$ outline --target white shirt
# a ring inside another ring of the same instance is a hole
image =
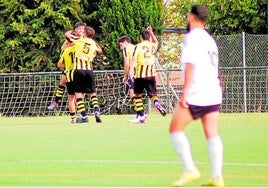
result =
[[[184,67],[186,63],[194,64],[194,73],[192,82],[186,95],[187,97],[186,99],[188,104],[200,106],[206,106],[210,105],[221,104],[222,100],[222,91],[220,85],[220,81],[218,77],[218,49],[216,44],[213,38],[209,35],[207,31],[198,28],[190,31],[185,37],[181,57],[181,61]]]

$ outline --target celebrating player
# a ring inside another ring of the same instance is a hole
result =
[[[130,38],[126,36],[123,36],[119,38],[117,42],[119,46],[123,53],[124,61],[124,71],[123,84],[124,82],[127,86],[127,90],[130,98],[132,102],[133,107],[135,107],[135,97],[133,87],[134,89],[134,83],[132,79],[131,79],[129,75],[130,63],[132,63],[132,59],[134,51],[135,45],[132,44]]]
[[[48,110],[53,110],[58,107],[58,104],[59,102],[62,98],[64,94],[66,85],[66,76],[64,71],[63,70],[61,77],[59,85],[57,89],[56,88],[55,96],[55,100],[51,102],[52,103],[48,106]],[[74,26],[74,30],[72,34],[80,38],[81,37],[83,37],[86,25],[86,24],[81,22],[77,22]],[[67,39],[61,47],[62,52],[65,48],[66,48],[73,45],[73,43],[68,40],[70,39]]]
[[[84,123],[88,122],[87,112],[86,111],[84,99],[84,94],[88,94],[90,97],[92,105],[94,109],[95,117],[97,123],[101,123],[99,106],[98,99],[96,95],[95,81],[93,72],[92,68],[92,63],[97,53],[102,53],[102,50],[93,39],[96,31],[92,28],[87,26],[85,29],[85,34],[83,38],[78,39],[74,36],[73,36],[71,31],[66,32],[66,38],[74,38],[78,40],[73,40],[75,46],[75,56],[74,65],[72,69],[72,75],[75,93],[77,108],[77,112],[81,113],[81,118],[78,118],[76,122],[79,123]]]
[[[166,111],[159,102],[159,98],[157,96],[156,81],[155,77],[156,71],[155,65],[156,61],[156,55],[158,44],[157,38],[154,34],[151,26],[148,26],[145,30],[141,32],[140,38],[141,42],[135,47],[131,65],[130,70],[130,78],[135,79],[134,83],[135,103],[135,109],[137,114],[137,118],[129,121],[131,123],[144,123],[146,119],[146,114],[145,116],[142,94],[145,88],[149,97],[155,106],[164,117],[166,115]]]

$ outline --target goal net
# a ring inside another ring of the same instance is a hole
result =
[[[0,116],[35,116],[58,115],[63,115],[68,113],[67,94],[66,90],[63,97],[59,103],[59,107],[53,111],[48,111],[47,108],[50,103],[55,99],[55,92],[58,86],[60,80],[61,72],[41,72],[36,73],[22,73],[0,74]],[[96,87],[102,114],[129,114],[134,113],[131,102],[126,90],[127,90],[126,85],[122,83],[123,77],[123,70],[109,70],[107,71],[95,71]],[[166,90],[159,86],[158,90],[160,95],[166,96],[160,100],[166,105],[172,96],[168,95]],[[144,93],[143,97],[145,105],[145,111],[148,113],[152,113],[154,108],[150,103],[146,94]],[[88,111],[91,113],[92,109],[90,105],[90,101],[88,97],[85,98]]]

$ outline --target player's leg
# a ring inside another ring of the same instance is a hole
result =
[[[71,123],[76,123],[76,103],[75,92],[73,83],[71,80],[66,83],[68,95],[68,103],[69,111],[71,118]]]
[[[127,82],[128,92],[130,98],[132,103],[132,108],[136,109],[135,108],[135,101],[134,86],[134,81],[133,80],[129,78]]]
[[[55,100],[51,102],[52,103],[48,106],[48,110],[53,110],[58,107],[58,104],[59,102],[63,97],[65,91],[66,85],[66,77],[64,73],[62,73],[59,85],[58,86],[55,93]]]
[[[189,109],[182,107],[178,102],[178,104],[173,113],[169,131],[170,131],[171,141],[177,154],[180,158],[183,166],[183,172],[181,176],[178,180],[173,183],[173,186],[183,186],[188,183],[200,177],[200,174],[194,163],[191,152],[191,150],[189,142],[184,132],[184,129],[193,119]]]
[[[73,76],[73,84],[75,93],[75,97],[77,109],[77,114],[78,112],[81,116],[81,118],[77,118],[76,121],[76,123],[87,123],[88,121],[88,120],[85,103],[84,101],[85,85],[84,85],[86,81],[85,80],[85,75],[84,70],[75,70]]]
[[[157,89],[155,77],[151,77],[153,78],[148,78],[148,84],[146,86],[147,93],[154,105],[158,110],[161,114],[163,116],[167,115],[166,114],[166,111],[162,105],[160,104],[159,99],[157,95]]]
[[[218,130],[219,114],[220,114],[218,110],[206,114],[201,118],[203,126],[207,141],[208,155],[209,155],[211,170],[211,180],[204,184],[202,185],[207,186],[218,186],[222,187],[224,186],[224,182],[222,174],[223,158],[223,144]]]
[[[75,95],[77,108],[77,112],[81,115],[81,118],[77,118],[76,123],[86,123],[88,122],[88,118],[87,116],[85,104],[84,99],[84,95],[85,94],[81,93],[76,92]]]
[[[68,105],[71,118],[71,123],[76,123],[76,105],[75,107],[76,100],[75,95],[70,95],[69,93],[68,98]]]
[[[142,97],[142,94],[145,87],[145,80],[141,78],[136,78],[134,84],[135,102],[135,109],[137,116],[137,118],[127,121],[130,123],[145,123],[146,119],[146,117],[144,109],[144,105]]]
[[[95,116],[95,119],[97,123],[102,123],[102,121],[100,117],[100,112],[98,98],[96,95],[96,93],[91,93],[89,94],[91,101],[91,103],[93,107]]]

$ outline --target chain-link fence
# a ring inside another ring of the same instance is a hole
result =
[[[243,34],[231,35],[223,35],[215,37],[218,44],[220,57],[220,65],[221,77],[223,92],[223,102],[221,110],[223,112],[268,112],[268,35],[256,35],[241,33]],[[165,45],[160,51],[160,57],[164,56],[166,58],[159,58],[162,67],[174,69],[175,68],[180,68],[179,58],[180,46],[183,38],[180,33],[174,33],[166,35],[161,39]],[[167,84],[167,87],[173,87],[181,89],[179,73],[172,77],[169,76],[169,80],[177,80],[173,85]],[[174,103],[168,106],[169,111],[174,108]],[[174,57],[174,53],[177,53],[177,60],[171,59]],[[165,96],[167,96],[167,92],[160,92]],[[164,62],[172,62],[169,66]],[[171,90],[169,94],[172,94]],[[168,101],[164,102],[168,104]]]
[[[268,35],[252,35],[244,33],[240,35],[228,35],[215,37],[219,46],[220,60],[220,66],[223,94],[223,103],[220,111],[229,113],[238,112],[268,112]],[[67,98],[67,94],[65,93],[58,109],[53,112],[48,111],[47,107],[54,98],[55,91],[59,83],[60,77],[60,72],[48,73],[24,73],[0,74],[0,116],[33,116],[63,114],[68,113]],[[183,37],[180,33],[166,33],[160,38],[161,44],[158,55],[159,62],[157,80],[159,97],[169,112],[172,112],[175,107],[183,86],[179,59],[180,47]],[[131,104],[125,94],[125,87],[122,82],[123,74],[123,70],[116,70],[108,71],[95,71],[97,89],[100,102],[101,108],[103,114],[113,114],[118,113],[119,108],[121,113],[130,113]],[[146,100],[145,109],[150,112],[154,109],[148,100]],[[145,94],[144,99],[147,98]]]

